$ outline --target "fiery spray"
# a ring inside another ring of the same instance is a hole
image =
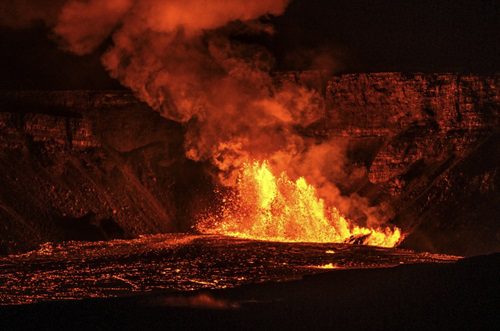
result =
[[[335,243],[354,242],[383,247],[394,247],[402,239],[400,230],[387,227],[375,229],[357,226],[347,219],[334,207],[328,208],[322,199],[318,198],[315,188],[307,183],[303,176],[292,182],[284,172],[277,178],[272,172],[267,162],[246,163],[238,178],[237,189],[234,195],[227,196],[221,213],[209,216],[199,223],[198,229],[203,232],[228,235],[242,238],[290,242],[331,242]]]

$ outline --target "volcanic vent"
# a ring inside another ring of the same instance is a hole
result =
[[[220,214],[208,216],[197,227],[201,232],[221,234],[251,239],[292,242],[305,242],[332,243],[355,242],[376,246],[393,247],[401,241],[401,234],[399,228],[372,229],[358,226],[346,218],[334,207],[327,208],[322,199],[318,198],[316,190],[302,176],[294,182],[283,172],[278,178],[273,174],[268,163],[264,162],[245,163],[237,182],[237,192],[222,198],[223,203]]]

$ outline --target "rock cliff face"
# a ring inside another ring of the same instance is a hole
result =
[[[465,156],[471,148],[498,128],[500,116],[499,77],[481,77],[447,74],[425,75],[421,74],[407,75],[397,73],[381,74],[346,75],[329,81],[327,89],[327,100],[329,112],[328,130],[349,137],[363,136],[368,137],[391,137],[391,141],[380,150],[370,168],[370,181],[374,183],[384,183],[404,173],[410,165],[419,160],[445,158],[450,155]]]
[[[173,123],[168,122],[139,102],[129,92],[107,92],[65,91],[61,92],[21,92],[3,93],[1,97],[0,122],[0,251],[6,253],[17,250],[29,249],[44,241],[75,240],[97,240],[133,237],[144,234],[182,230],[188,230],[189,224],[183,220],[192,216],[185,209],[185,201],[193,201],[198,191],[202,189],[198,183],[210,183],[199,166],[183,158],[182,143],[182,129]],[[192,178],[194,183],[188,183],[187,178]]]
[[[473,254],[500,249],[500,226],[496,224],[500,217],[497,207],[500,200],[498,189],[500,182],[500,154],[498,150],[500,122],[500,75],[482,76],[447,74],[421,74],[377,73],[372,74],[343,75],[329,80],[326,89],[327,120],[322,128],[327,134],[343,136],[352,141],[363,139],[363,145],[372,140],[371,159],[366,160],[369,181],[377,186],[379,192],[387,193],[397,215],[395,222],[412,231],[404,244],[426,250],[449,251],[461,254]]]
[[[15,249],[26,249],[44,241],[80,239],[89,240],[136,236],[140,234],[188,230],[195,214],[210,197],[212,187],[204,165],[187,161],[182,154],[182,127],[164,119],[139,102],[129,92],[58,91],[54,92],[0,92],[0,248],[5,252]],[[500,249],[499,205],[500,159],[498,148],[500,133],[500,75],[484,76],[445,74],[413,74],[391,73],[353,74],[325,78],[318,72],[282,73],[277,79],[294,80],[321,91],[324,95],[325,117],[303,133],[323,139],[333,137],[347,141],[351,161],[366,168],[366,180],[355,192],[374,201],[388,201],[397,214],[392,221],[412,232],[403,245],[413,248],[462,254],[477,254]]]

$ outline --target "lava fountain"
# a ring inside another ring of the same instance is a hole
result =
[[[394,247],[404,238],[399,228],[382,227],[378,228],[370,228],[358,226],[341,214],[337,208],[326,206],[324,200],[318,197],[316,189],[302,177],[294,181],[289,178],[284,171],[278,177],[273,173],[268,162],[255,161],[250,163],[245,163],[239,174],[235,190],[224,196],[220,211],[203,218],[196,227],[199,231],[205,233],[226,235],[241,238],[270,241],[289,242],[344,243],[348,242],[385,247]]]

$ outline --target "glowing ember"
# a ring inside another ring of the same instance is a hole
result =
[[[376,246],[393,247],[397,245],[402,238],[400,230],[396,228],[379,228],[375,229],[357,226],[347,219],[334,207],[329,208],[325,207],[324,201],[318,197],[315,188],[307,183],[303,177],[292,182],[284,172],[277,178],[272,172],[267,162],[245,163],[238,179],[236,192],[224,200],[224,205],[221,212],[217,215],[213,215],[200,222],[198,228],[201,232],[226,235],[242,238],[271,241],[290,242],[303,242],[334,243],[353,242]]]
[[[338,267],[332,263],[328,263],[328,264],[319,265],[315,266],[315,268],[322,269],[335,269]]]

